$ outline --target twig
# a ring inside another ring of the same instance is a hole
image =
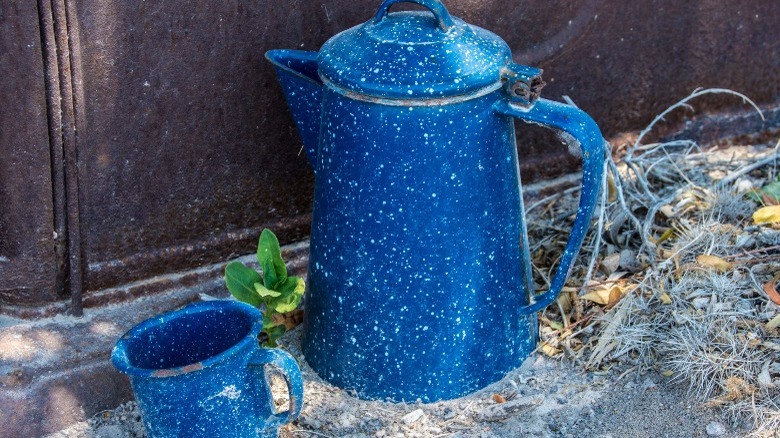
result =
[[[625,199],[624,194],[622,181],[620,174],[614,161],[611,157],[607,157],[606,160],[613,174],[614,181],[616,186],[616,190],[620,204],[625,213],[631,220],[634,224],[637,231],[642,229],[641,223],[637,217],[632,212],[628,206]],[[643,242],[643,247],[647,238],[644,236],[640,235],[640,238]],[[640,251],[641,253],[641,246]]]
[[[597,259],[598,259],[606,213],[607,194],[608,164],[605,159],[603,170],[601,190],[601,200],[599,208],[599,218],[596,230],[594,246],[592,250],[587,272],[582,282],[582,287],[578,295],[581,296],[586,293]],[[607,156],[611,156],[611,148],[605,141],[605,152]]]
[[[780,255],[774,255],[772,256],[761,257],[755,258],[738,260],[734,260],[730,263],[735,264],[748,264],[763,263],[771,261],[775,261],[780,260]]]
[[[656,214],[662,206],[669,203],[678,196],[680,191],[679,189],[672,194],[660,200],[649,208],[643,224],[640,229],[640,232],[642,236],[643,244],[639,252],[642,252],[643,248],[647,247],[653,250],[657,248],[656,244],[652,242],[646,237],[650,235],[650,230]],[[647,252],[652,262],[655,258],[655,254],[654,251]]]
[[[637,366],[633,366],[624,372],[614,380],[617,382],[619,381],[628,374],[633,371],[636,370]]]
[[[442,422],[442,427],[450,427],[454,426],[451,423],[455,422],[462,415],[467,412],[470,407],[476,402],[474,401],[473,401],[466,406],[466,408],[462,409],[459,414],[455,415],[454,417],[449,420],[446,420],[443,424]]]
[[[728,255],[721,257],[724,259],[736,258],[762,252],[767,252],[780,249],[780,245],[771,245],[773,246],[763,247],[748,251],[745,251],[739,254]]]
[[[541,199],[537,201],[526,209],[526,214],[531,211],[538,207],[558,198],[564,195],[570,194],[580,190],[581,188],[578,184],[578,186],[568,188],[562,191],[546,197]]]
[[[763,121],[765,119],[762,112],[758,106],[748,97],[732,90],[719,88],[710,88],[706,89],[696,89],[687,97],[679,101],[665,110],[660,114],[654,118],[652,122],[641,132],[635,141],[633,147],[635,149],[640,145],[642,140],[653,128],[656,124],[665,119],[663,118],[676,109],[682,107],[690,107],[686,104],[691,100],[706,94],[728,94],[740,97],[745,102],[752,106],[758,113]]]
[[[777,146],[776,146],[773,152],[768,156],[756,162],[741,168],[737,171],[731,173],[716,183],[715,186],[717,188],[721,187],[735,180],[740,177],[768,164],[775,161],[779,158]],[[776,145],[780,146],[780,140]]]
[[[634,173],[636,179],[645,195],[649,197],[652,201],[656,201],[657,198],[649,186],[649,182],[646,177],[644,171],[640,170],[638,166],[630,159],[626,157],[623,159],[623,163]]]

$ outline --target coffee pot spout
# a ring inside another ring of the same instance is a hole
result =
[[[316,170],[317,151],[319,139],[320,111],[322,95],[322,82],[318,75],[317,52],[292,50],[270,50],[264,56],[273,64],[295,122],[310,163]]]

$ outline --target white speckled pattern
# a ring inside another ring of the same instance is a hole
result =
[[[541,99],[527,107],[517,106],[500,86],[502,75],[512,73],[508,48],[497,36],[456,19],[446,34],[429,13],[397,13],[343,32],[325,44],[317,59],[321,100],[306,109],[301,93],[315,85],[313,55],[290,51],[272,51],[267,56],[275,63],[300,130],[308,136],[308,147],[316,176],[309,276],[302,348],[308,361],[322,378],[344,388],[355,389],[361,397],[432,401],[461,396],[495,381],[522,362],[536,344],[536,311],[552,302],[563,285],[581,245],[594,208],[602,172],[603,140],[597,126],[585,113],[573,107]],[[550,291],[533,298],[513,117],[564,130],[581,144],[584,164],[583,194],[575,226]],[[440,4],[439,0],[420,0],[424,4]],[[308,58],[306,66],[290,60]]]

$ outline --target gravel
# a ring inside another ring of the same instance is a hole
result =
[[[714,411],[707,410],[687,396],[683,387],[669,383],[668,379],[656,373],[641,375],[632,372],[621,376],[625,370],[616,366],[605,372],[586,372],[572,364],[537,354],[532,355],[520,368],[509,373],[501,380],[480,391],[459,399],[425,404],[416,402],[410,404],[360,400],[348,392],[330,385],[320,379],[303,361],[299,347],[300,329],[295,329],[282,339],[282,345],[300,361],[305,381],[305,405],[301,416],[292,424],[280,429],[280,438],[319,437],[400,437],[561,437],[706,437],[710,436],[739,437],[749,432],[749,425],[731,424]],[[112,411],[102,412],[91,419],[49,436],[48,438],[132,438],[145,436],[139,411],[131,400]],[[270,379],[281,409],[285,409],[284,384],[280,376],[272,375]],[[495,399],[507,401],[498,404]]]

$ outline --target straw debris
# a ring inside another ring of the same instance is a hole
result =
[[[600,209],[579,259],[586,269],[575,270],[568,284],[585,287],[568,287],[558,305],[549,307],[540,321],[544,354],[571,360],[590,370],[608,369],[617,362],[634,366],[628,371],[641,374],[653,369],[674,380],[688,383],[689,393],[708,405],[725,409],[735,418],[750,419],[754,424],[754,436],[773,436],[780,426],[780,296],[775,288],[780,277],[780,200],[773,196],[779,188],[777,166],[780,143],[723,148],[705,148],[692,140],[642,144],[648,133],[670,112],[687,106],[700,95],[716,93],[736,95],[761,112],[748,98],[728,89],[697,90],[654,119],[631,144],[608,148]],[[577,194],[577,188],[534,203],[528,219],[537,278],[541,290],[553,270],[565,243]]]

